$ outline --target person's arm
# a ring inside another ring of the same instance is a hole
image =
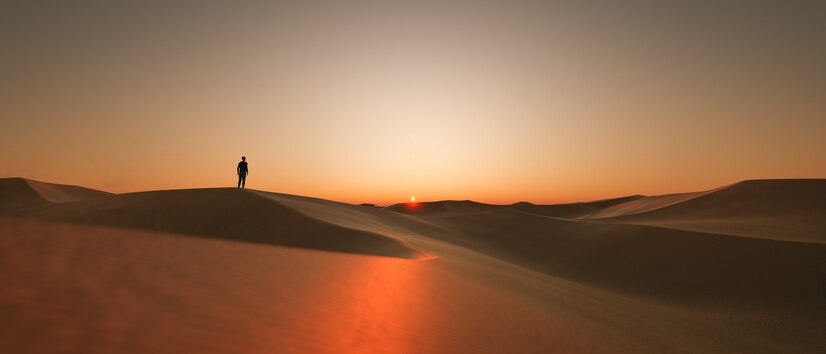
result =
[[[237,167],[237,174],[240,175],[240,167],[241,169],[240,165],[240,163]]]

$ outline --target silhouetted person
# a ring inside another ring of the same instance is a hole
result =
[[[238,187],[240,188],[244,188],[245,186],[245,179],[249,172],[248,167],[245,156],[242,156],[242,161],[238,163],[237,172],[239,177],[238,182]]]

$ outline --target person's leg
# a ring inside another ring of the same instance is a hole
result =
[[[241,186],[242,181],[243,177],[240,173],[239,175],[238,180],[238,188],[242,187]]]
[[[241,177],[241,188],[245,188],[245,184],[246,174],[243,174]]]

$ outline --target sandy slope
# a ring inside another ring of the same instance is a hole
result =
[[[28,205],[39,204],[49,202],[70,202],[104,197],[112,195],[109,193],[77,186],[48,183],[21,178],[0,178],[0,209],[7,207],[15,207],[23,205]]]
[[[826,328],[817,318],[793,317],[770,308],[762,312],[673,306],[595,289],[521,268],[444,243],[432,244],[442,258],[425,261],[314,251],[216,239],[202,239],[155,232],[48,223],[40,221],[0,218],[0,227],[7,231],[0,236],[0,282],[13,285],[0,294],[0,312],[4,316],[0,331],[0,350],[18,353],[87,353],[92,352],[151,353],[308,353],[458,353],[580,353],[813,352],[822,348],[818,333]]]
[[[626,202],[616,204],[594,212],[585,217],[593,219],[600,218],[605,218],[629,215],[647,212],[687,201],[692,199],[715,191],[715,190],[710,191],[670,194],[658,196],[647,196]]]
[[[627,203],[644,197],[640,195],[635,195],[624,197],[600,200],[587,202],[551,205],[540,205],[524,202],[513,204],[510,208],[540,215],[562,218],[583,218],[599,212],[614,205]]]
[[[0,352],[198,352],[209,353],[308,352],[537,353],[822,352],[826,346],[822,299],[826,298],[826,244],[795,242],[633,224],[623,218],[579,219],[598,211],[646,199],[641,196],[560,206],[511,205],[495,206],[471,202],[438,202],[427,204],[431,213],[417,214],[268,192],[219,188],[134,193],[60,203],[45,200],[9,205],[0,214],[0,282],[13,285],[0,294]],[[765,182],[736,185],[625,217],[685,208],[662,216],[667,223],[702,212],[703,218],[736,215],[738,224],[774,215],[773,223],[825,215],[817,203],[789,202],[811,194],[817,202],[818,182],[774,181],[775,196],[761,196]],[[6,189],[31,188],[31,184],[0,184],[1,196],[26,194]],[[772,210],[767,199],[783,205]],[[823,232],[819,223],[810,226]]]
[[[697,193],[679,202],[663,202],[647,210],[622,213],[606,213],[612,208],[629,211],[623,206],[647,202],[650,197],[618,205],[603,211],[602,216],[614,216],[606,221],[613,223],[627,223],[651,225],[688,230],[717,233],[741,236],[826,243],[826,179],[804,179],[802,180],[750,180],[707,192]]]
[[[469,214],[494,210],[511,209],[523,210],[534,214],[564,218],[581,218],[589,216],[611,206],[643,198],[640,194],[639,195],[585,202],[549,205],[535,204],[528,202],[520,202],[509,205],[496,205],[480,203],[468,200],[462,201],[448,201],[405,203],[394,204],[384,209],[412,215],[427,217],[445,217]]]
[[[462,245],[541,271],[598,287],[604,287],[632,294],[678,301],[707,302],[727,302],[735,306],[781,304],[785,307],[818,305],[826,298],[826,283],[811,278],[813,274],[826,274],[826,245],[748,238],[668,229],[642,225],[610,224],[549,218],[514,210],[500,210],[445,218],[444,224],[466,236]]]
[[[417,258],[419,253],[397,240],[383,235],[342,227],[308,217],[272,200],[264,198],[250,191],[231,188],[177,190],[131,193],[71,203],[48,203],[16,209],[10,212],[16,215],[82,223],[175,232],[184,234],[334,251],[371,254],[407,258]]]

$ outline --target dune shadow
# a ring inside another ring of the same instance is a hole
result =
[[[131,193],[69,203],[43,203],[4,211],[10,214],[68,222],[170,232],[188,235],[337,252],[383,256],[410,259],[418,258],[421,254],[397,239],[374,233],[342,227],[309,217],[270,199],[262,197],[250,191],[227,188],[176,190]]]

